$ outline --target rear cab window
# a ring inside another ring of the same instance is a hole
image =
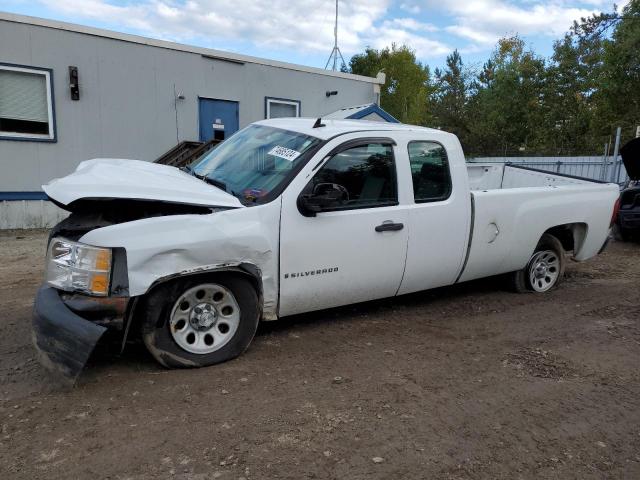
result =
[[[423,203],[440,201],[445,200],[450,197],[452,186],[449,164],[447,154],[444,146],[439,143],[432,141],[411,141],[408,145],[408,153],[412,178],[415,203]]]

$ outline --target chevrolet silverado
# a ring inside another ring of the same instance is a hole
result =
[[[615,185],[509,165],[467,164],[457,136],[439,130],[400,124],[296,118],[261,121],[244,128],[185,169],[132,160],[98,159],[82,162],[74,173],[43,186],[49,198],[71,215],[52,230],[47,249],[45,282],[36,296],[33,320],[35,342],[46,364],[57,367],[68,378],[75,381],[99,339],[108,330],[122,342],[138,335],[156,360],[166,367],[195,367],[215,364],[238,356],[249,346],[259,322],[306,312],[414,292],[505,273],[515,291],[543,294],[560,283],[568,256],[581,262],[599,253],[607,241],[619,188]]]

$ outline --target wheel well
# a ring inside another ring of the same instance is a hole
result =
[[[227,266],[205,271],[173,275],[159,279],[151,285],[145,294],[133,298],[127,311],[125,321],[125,331],[122,343],[122,351],[128,337],[138,338],[140,334],[140,330],[139,311],[147,308],[146,303],[149,293],[153,291],[158,286],[166,283],[181,279],[201,277],[204,280],[212,275],[225,274],[241,276],[249,281],[255,289],[258,296],[258,306],[262,311],[263,297],[262,283],[259,269],[255,266],[251,264],[241,264],[237,266]]]
[[[550,228],[543,233],[551,235],[560,241],[565,251],[570,252],[574,252],[581,247],[583,241],[586,235],[587,229],[587,225],[584,223],[572,223],[555,226]]]

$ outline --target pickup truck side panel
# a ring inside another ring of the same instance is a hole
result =
[[[249,208],[237,208],[204,215],[179,215],[151,218],[95,229],[84,235],[79,241],[92,245],[107,247],[124,247],[127,255],[129,289],[131,296],[143,295],[156,282],[176,276],[209,271],[246,264],[252,265],[260,272],[263,294],[263,318],[271,320],[277,318],[278,291],[278,247],[280,211],[281,203],[279,199],[267,204]]]
[[[597,254],[607,237],[612,206],[619,193],[616,185],[591,183],[587,186],[579,185],[569,185],[558,187],[542,187],[510,188],[499,190],[477,191],[472,193],[475,205],[475,214],[471,246],[466,267],[459,280],[464,281],[519,270],[525,266],[542,234],[552,227],[569,224],[581,224],[584,237],[576,239],[574,257],[578,260],[584,260]]]

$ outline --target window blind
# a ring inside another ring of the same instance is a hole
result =
[[[280,102],[270,101],[269,110],[270,118],[296,117],[297,117],[297,107],[296,105],[281,103]]]
[[[48,107],[46,83],[46,77],[42,74],[31,73],[0,69],[0,118],[28,121],[41,122],[48,122]]]

